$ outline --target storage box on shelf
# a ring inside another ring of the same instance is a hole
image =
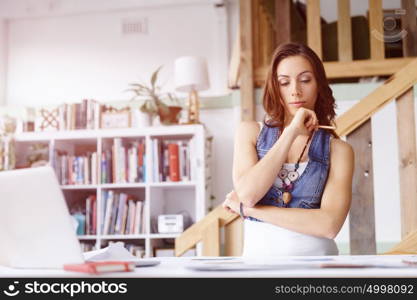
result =
[[[116,241],[123,241],[128,249],[136,255],[149,257],[154,255],[153,249],[157,247],[171,247],[180,232],[166,233],[159,233],[154,223],[159,214],[183,214],[185,228],[204,217],[206,213],[205,141],[206,133],[203,125],[181,125],[179,126],[166,126],[137,129],[81,130],[68,131],[24,133],[16,135],[17,165],[21,167],[28,166],[27,160],[31,153],[31,145],[37,144],[46,146],[44,157],[55,169],[64,195],[68,204],[70,212],[79,223],[78,234],[84,250],[98,249]],[[201,255],[201,247],[197,247],[196,255]]]

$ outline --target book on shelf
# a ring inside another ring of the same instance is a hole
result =
[[[84,252],[91,251],[95,249],[95,248],[94,244],[90,243],[82,242],[80,242],[81,251]]]
[[[145,251],[144,246],[132,244],[126,244],[125,247],[131,254],[139,258],[143,258],[145,255]]]
[[[178,181],[180,180],[179,167],[179,148],[177,143],[169,143],[168,145],[168,149],[169,169],[169,175],[170,181]]]
[[[124,193],[111,190],[102,194],[103,196],[103,206],[106,205],[106,209],[102,215],[102,233],[105,235],[110,235],[115,234],[119,235],[128,234],[138,234],[143,233],[144,227],[142,222],[143,218],[143,201],[136,200],[134,196]]]
[[[152,168],[153,177],[153,181],[155,182],[159,182],[159,153],[158,155],[159,140],[157,139],[153,139],[152,142],[152,155],[153,161],[152,159],[152,164],[153,170]]]
[[[115,192],[113,198],[113,200],[111,210],[109,213],[110,215],[110,221],[108,234],[114,234],[116,220],[116,216],[118,211],[119,197],[119,193]]]
[[[106,203],[106,208],[103,215],[102,216],[102,224],[104,224],[102,231],[103,234],[107,234],[109,233],[110,221],[110,217],[113,204],[113,198],[114,192],[111,190],[107,192],[105,198],[104,199],[104,203]]]
[[[125,204],[123,208],[123,212],[122,214],[121,221],[120,234],[126,234],[127,232],[126,227],[128,223],[127,224],[129,212],[129,205],[127,197],[126,200]]]
[[[111,183],[114,181],[113,176],[113,164],[112,159],[113,161],[112,153],[110,149],[107,149],[102,152],[101,167],[101,183]]]
[[[86,152],[85,154],[76,156],[74,155],[69,155],[64,151],[56,149],[52,153],[53,157],[51,159],[52,165],[55,170],[58,180],[61,185],[77,185],[96,184],[97,182],[96,178],[97,172],[96,164],[97,154],[96,152]]]
[[[190,148],[188,140],[165,140],[156,138],[152,140],[152,150],[153,182],[170,182],[187,181],[191,180],[190,159]]]
[[[104,233],[105,213],[107,208],[108,192],[107,190],[103,190],[101,196],[101,208],[100,212],[101,220],[100,225],[101,223],[100,229],[100,233],[102,234]]]
[[[94,196],[92,208],[93,212],[92,213],[92,233],[90,233],[94,235],[97,234],[97,202],[95,194]]]
[[[92,217],[91,210],[92,210],[91,206],[92,202],[90,197],[89,196],[86,200],[86,208],[85,212],[86,218],[86,224],[85,233],[87,234],[91,234],[91,222],[92,224],[91,215]]]
[[[11,136],[6,135],[1,137],[0,138],[0,171],[5,170],[11,170],[15,168],[15,147],[13,139]]]
[[[127,204],[127,194],[123,193],[120,193],[119,195],[118,202],[118,206],[116,219],[115,224],[114,233],[118,234],[122,234],[122,223],[125,211],[125,207]]]
[[[94,186],[95,185],[98,183],[97,176],[98,172],[97,159],[97,152],[93,152],[91,156],[91,182]]]
[[[77,235],[94,235],[97,233],[96,228],[97,203],[96,195],[90,195],[86,198],[80,199],[72,204],[70,207],[70,211],[72,216],[77,222]]]
[[[91,195],[87,197],[86,202],[86,234],[91,235],[95,235],[96,233],[96,229],[94,225],[96,217],[96,211],[97,207],[96,202],[96,197],[95,195]]]
[[[135,202],[131,199],[129,199],[128,202],[128,209],[125,227],[126,228],[126,232],[134,233],[134,227],[135,211],[136,207]]]
[[[88,262],[81,264],[65,264],[63,268],[67,271],[79,272],[91,274],[99,274],[111,272],[130,272],[134,270],[135,266],[135,262],[117,261],[105,261],[103,262]]]
[[[190,181],[191,176],[190,163],[190,151],[189,146],[187,142],[179,142],[179,163],[180,177],[182,181]]]
[[[135,212],[133,218],[133,234],[137,234],[142,233],[144,229],[143,220],[144,220],[142,210],[143,212],[143,202],[141,201],[137,201],[139,202],[136,202]]]
[[[99,102],[95,100],[91,99],[83,99],[81,103],[74,103],[70,104],[64,103],[58,107],[58,116],[59,130],[89,129],[99,129],[99,123],[101,111],[101,106]]]
[[[114,138],[111,149],[106,149],[102,152],[101,159],[101,183],[132,183],[145,182],[146,178],[145,165],[145,145],[143,140],[135,141],[131,142],[126,146],[121,138]]]

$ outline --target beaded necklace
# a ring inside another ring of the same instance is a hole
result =
[[[291,193],[293,189],[294,185],[293,182],[297,180],[300,176],[298,172],[299,164],[305,151],[307,146],[311,139],[313,135],[313,133],[311,133],[296,163],[293,171],[289,171],[287,170],[282,168],[278,175],[280,179],[281,177],[282,182],[282,186],[281,190],[283,191],[283,201],[285,205],[289,205],[287,204],[290,203],[292,197]],[[290,182],[288,185],[285,181],[285,180],[287,177]]]

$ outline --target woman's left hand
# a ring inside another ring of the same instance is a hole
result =
[[[224,201],[222,205],[225,209],[231,212],[238,214],[240,213],[240,202],[236,192],[234,191],[232,191],[226,195],[226,199]]]

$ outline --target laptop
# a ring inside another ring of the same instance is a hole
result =
[[[0,265],[17,268],[46,269],[62,269],[64,264],[73,264],[84,263],[85,261],[67,205],[54,171],[49,165],[41,167],[22,169],[0,172]],[[136,265],[148,266],[158,264],[159,261],[150,259],[146,260],[138,259]]]

